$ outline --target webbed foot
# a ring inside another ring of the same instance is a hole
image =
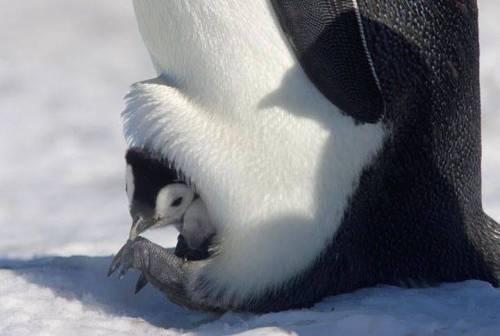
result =
[[[115,257],[112,262],[108,272],[109,277],[119,269],[120,278],[123,278],[131,268],[139,270],[141,275],[136,286],[136,291],[140,290],[149,282],[159,289],[170,292],[174,295],[183,293],[184,283],[184,261],[176,256],[166,249],[142,237],[138,237],[134,241],[128,240]]]

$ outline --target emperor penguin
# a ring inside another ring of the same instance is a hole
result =
[[[134,5],[139,28],[159,77],[132,85],[124,115],[124,133],[130,146],[156,153],[185,174],[194,184],[218,230],[210,248],[214,252],[205,260],[191,261],[176,257],[171,251],[140,237],[126,244],[118,262],[124,269],[135,268],[152,284],[177,303],[196,309],[262,312],[311,306],[322,298],[378,284],[429,284],[477,279],[500,285],[500,226],[483,212],[481,200],[481,167],[478,18],[476,1],[428,0],[213,0],[209,1],[135,0]]]

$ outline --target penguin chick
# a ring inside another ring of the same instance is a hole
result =
[[[130,233],[130,240],[134,240],[140,232],[137,232],[137,229],[156,227],[172,224],[180,222],[187,208],[192,202],[195,197],[194,191],[185,184],[182,173],[175,169],[167,161],[159,159],[154,154],[139,148],[132,148],[127,151],[125,159],[127,164],[126,175],[126,189],[129,202],[129,208],[133,223]]]
[[[143,232],[153,228],[158,228],[174,224],[184,239],[186,250],[205,250],[204,245],[216,232],[210,221],[207,209],[201,198],[195,198],[195,193],[187,185],[179,183],[174,183],[166,186],[161,189],[156,197],[156,205],[154,209],[155,216],[147,218],[140,217],[135,221],[130,231],[129,239],[133,241]]]
[[[162,189],[160,189],[155,198],[155,205],[151,215],[147,216],[137,215],[130,230],[129,239],[134,240],[138,235],[147,230],[171,225],[175,225],[180,230],[182,220],[186,212],[193,202],[195,195],[194,191],[186,185],[181,183],[175,183],[164,186]]]

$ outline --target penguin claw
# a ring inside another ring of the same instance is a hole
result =
[[[132,262],[129,257],[123,264],[121,271],[120,269],[120,274],[119,276],[120,280],[122,279],[127,275],[128,271],[132,266]]]
[[[107,276],[109,277],[121,266],[122,262],[122,255],[124,250],[128,243],[128,241],[119,251],[115,256],[108,270]]]
[[[130,265],[126,264],[125,264],[120,271],[119,275],[119,279],[123,279],[127,273],[130,267]]]
[[[141,271],[141,275],[138,279],[135,288],[135,294],[139,292],[149,283],[161,290],[174,301],[193,307],[202,307],[199,303],[192,302],[186,295],[185,284],[187,271],[184,260],[176,256],[170,251],[143,238],[139,237],[133,241],[129,241],[122,247],[113,260],[108,273],[111,275],[119,269],[119,277],[123,278],[131,268]]]
[[[128,240],[122,247],[113,259],[113,260],[108,270],[107,276],[109,277],[119,268],[123,265],[123,266],[119,274],[119,278],[122,279],[126,274],[131,266],[132,261],[130,259],[130,253],[131,245],[134,241]]]
[[[116,270],[119,266],[119,263],[114,260],[113,261],[109,268],[107,273],[107,277],[110,277]]]
[[[138,294],[148,283],[148,282],[145,276],[141,273],[140,277],[139,277],[137,282],[136,285],[135,290],[135,294]]]

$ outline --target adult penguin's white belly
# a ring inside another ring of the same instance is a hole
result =
[[[203,275],[214,286],[223,288],[235,300],[246,300],[283,283],[311,266],[334,236],[340,224],[350,197],[356,189],[361,173],[374,159],[384,140],[384,128],[381,123],[362,124],[345,115],[319,92],[302,70],[288,46],[272,9],[266,0],[244,1],[232,0],[192,1],[136,0],[134,4],[141,33],[160,77],[134,85],[128,97],[128,106],[124,113],[126,138],[131,146],[142,146],[171,161],[191,179],[207,206],[212,220],[218,228],[218,253],[195,272],[195,276]]]

